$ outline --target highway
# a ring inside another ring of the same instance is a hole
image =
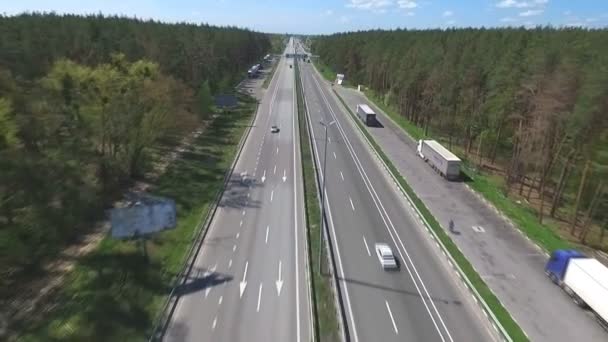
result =
[[[171,341],[310,341],[312,337],[311,306],[309,297],[303,189],[295,103],[294,70],[288,66],[294,62],[281,57],[276,72],[261,102],[256,119],[236,164],[235,170],[210,226],[187,283],[180,291],[181,296],[171,319],[164,340]],[[270,129],[274,125],[279,126],[280,132],[271,134]],[[291,39],[285,51],[293,51],[293,43]]]
[[[300,63],[305,100],[309,115],[317,158],[316,162],[321,170],[325,143],[324,127],[320,122],[328,123],[335,121],[328,129],[326,179],[326,206],[329,229],[333,244],[350,341],[491,341],[497,339],[485,317],[476,307],[472,299],[414,215],[411,209],[369,151],[328,85],[309,63]],[[400,272],[388,272],[381,269],[374,247],[375,242],[385,242],[391,246],[401,264]]]

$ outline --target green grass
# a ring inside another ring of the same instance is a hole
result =
[[[279,63],[279,60],[277,60],[273,62],[273,65],[271,71],[266,77],[263,83],[263,88],[266,89],[267,89],[271,81]]]
[[[378,107],[382,110],[394,121],[400,126],[404,128],[413,139],[419,140],[424,138],[424,130],[397,113],[398,112],[391,107],[393,106],[386,105],[379,95],[372,91],[366,91],[365,93],[368,98]]]
[[[57,305],[39,322],[22,322],[18,329],[21,333],[20,341],[146,341],[158,312],[169,294],[175,277],[183,266],[184,258],[192,242],[192,238],[217,193],[222,187],[225,173],[234,159],[238,143],[250,121],[256,105],[249,99],[241,99],[246,101],[237,109],[221,114],[193,144],[191,150],[183,153],[181,158],[175,161],[159,179],[152,193],[172,198],[176,201],[178,213],[178,225],[175,229],[161,233],[148,242],[148,261],[143,257],[141,247],[134,242],[114,240],[108,237],[101,242],[97,249],[76,262],[74,270],[69,273],[64,286],[57,295]]]
[[[318,194],[315,179],[314,161],[312,156],[302,90],[300,79],[298,63],[296,63],[296,84],[298,100],[298,116],[304,185],[305,193],[305,200],[308,229],[308,237],[310,249],[309,262],[311,268],[313,296],[317,341],[326,341],[331,342],[339,340],[339,329],[336,315],[337,313],[329,276],[321,272],[321,266],[325,270],[329,269],[325,258],[320,266],[317,255],[322,247],[319,240],[320,226],[320,208],[317,195]]]
[[[315,58],[310,60],[325,79],[333,83],[336,79],[336,75],[337,75],[331,68],[326,65],[320,60],[317,58]]]
[[[371,143],[373,147],[393,174],[429,224],[431,228],[469,279],[474,287],[484,300],[513,341],[529,341],[524,333],[508,312],[502,305],[465,257],[440,225],[421,200],[417,197],[415,193],[372,137],[339,95],[334,91],[337,96],[348,111],[363,133]]]

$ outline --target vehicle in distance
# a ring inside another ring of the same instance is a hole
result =
[[[555,250],[546,265],[545,272],[552,281],[564,289],[573,299],[575,303],[582,307],[591,309],[594,313],[604,328],[608,329],[608,268],[595,259],[586,257],[584,254],[574,250]]]
[[[417,147],[417,154],[442,176],[449,180],[458,180],[460,177],[460,166],[461,160],[455,155],[435,140],[419,140]]]
[[[271,128],[271,133],[278,133],[280,130],[278,126],[274,125]]]
[[[368,126],[372,126],[375,124],[376,120],[376,113],[366,104],[358,104],[356,108],[356,112],[360,119]]]
[[[389,245],[384,243],[375,243],[375,250],[380,263],[383,269],[397,269],[398,265],[395,257]]]

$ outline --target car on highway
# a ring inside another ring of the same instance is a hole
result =
[[[273,125],[271,128],[271,133],[277,133],[281,130],[277,127],[279,126]]]
[[[390,246],[385,243],[376,243],[375,246],[376,253],[380,263],[383,269],[398,269],[398,264]]]

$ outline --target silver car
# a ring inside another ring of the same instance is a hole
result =
[[[375,250],[378,258],[383,269],[398,269],[398,265],[395,257],[390,246],[385,243],[375,243]]]

